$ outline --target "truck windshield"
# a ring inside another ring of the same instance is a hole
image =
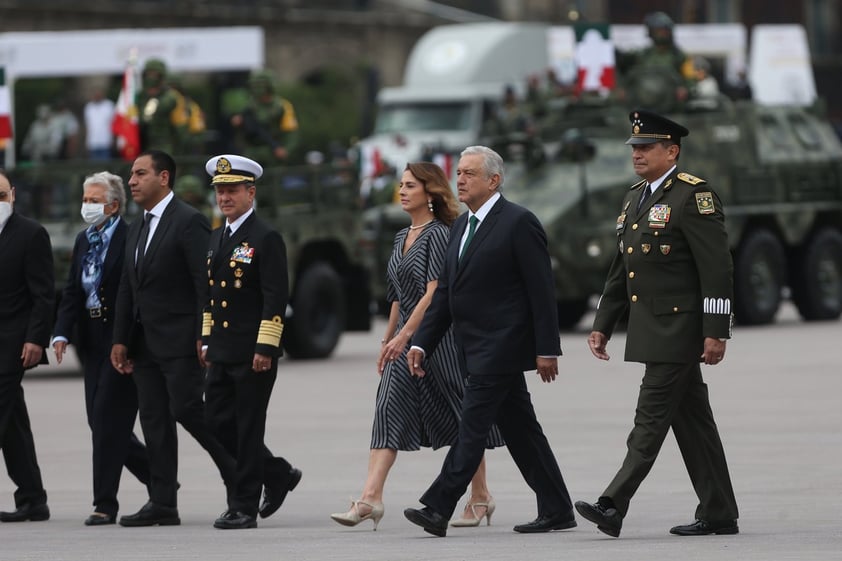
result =
[[[470,103],[426,103],[391,105],[384,106],[379,109],[375,129],[375,133],[403,133],[413,131],[457,130],[467,130],[470,126]]]

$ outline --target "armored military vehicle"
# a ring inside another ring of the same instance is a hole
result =
[[[361,223],[359,208],[357,172],[352,165],[326,165],[268,168],[258,184],[257,206],[261,216],[273,223],[284,236],[290,271],[291,300],[287,313],[283,344],[288,355],[294,358],[325,358],[331,354],[345,330],[370,330],[370,299],[367,273],[361,262],[358,244]],[[39,220],[49,230],[54,250],[58,290],[65,283],[75,235],[84,227],[79,214],[83,179],[91,173],[105,169],[128,178],[131,164],[124,162],[77,162],[69,161],[34,167],[18,167],[10,174],[16,188],[20,211]],[[195,174],[205,186],[204,161],[179,159],[179,175]],[[128,220],[133,220],[139,212],[129,197]]]

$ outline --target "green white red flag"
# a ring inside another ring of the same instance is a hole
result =
[[[576,39],[577,43],[575,57],[578,70],[577,91],[581,92],[594,91],[602,93],[606,93],[615,87],[615,57],[614,46],[610,36],[610,29],[608,24],[580,24],[575,27]]]
[[[5,69],[0,66],[0,139],[8,139],[13,137],[11,122],[11,107],[10,92],[5,80]]]
[[[117,148],[122,158],[128,161],[133,161],[140,152],[140,134],[138,118],[139,114],[136,102],[138,89],[138,79],[135,61],[135,57],[131,57],[124,72],[123,83],[116,105],[114,118],[112,124],[112,130],[115,136]]]

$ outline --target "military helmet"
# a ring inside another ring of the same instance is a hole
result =
[[[269,70],[253,70],[249,77],[249,89],[254,96],[259,97],[268,93],[269,94],[274,93],[275,89],[275,75]]]
[[[647,28],[649,36],[655,44],[667,44],[672,42],[674,22],[666,13],[660,11],[648,14],[644,19],[644,24]]]
[[[159,87],[163,84],[167,73],[167,68],[165,62],[160,59],[154,58],[147,60],[143,68],[142,76],[143,88]]]

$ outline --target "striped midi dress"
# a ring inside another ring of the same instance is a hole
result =
[[[420,378],[410,375],[406,356],[409,344],[399,358],[386,364],[377,391],[371,442],[371,448],[386,448],[404,451],[418,450],[422,447],[438,448],[454,444],[457,437],[465,380],[455,340],[451,328],[445,335],[432,353],[426,349],[428,355],[425,364],[426,377]],[[403,249],[409,229],[404,229],[397,233],[387,269],[388,301],[399,303],[399,316],[396,333],[401,329],[426,291],[428,282],[437,279],[442,268],[449,235],[449,227],[435,219],[430,225],[426,226],[411,247],[404,254]],[[504,440],[496,425],[489,434],[487,447],[491,448],[504,445]]]

